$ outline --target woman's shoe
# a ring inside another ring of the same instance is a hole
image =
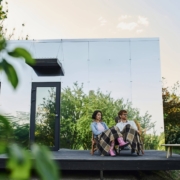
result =
[[[113,151],[115,150],[110,149],[109,154],[110,152],[110,156],[116,156],[115,152]]]
[[[122,147],[120,148],[125,147],[129,145],[129,142],[124,142],[123,138],[122,137],[118,137],[120,138],[117,138],[119,145],[119,147]]]

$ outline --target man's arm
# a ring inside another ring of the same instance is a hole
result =
[[[137,131],[138,131],[138,129],[134,121],[131,121],[131,124],[133,128]]]
[[[122,128],[120,123],[117,123],[116,126],[120,129],[118,130],[122,131]]]
[[[141,128],[139,122],[136,120],[133,121],[137,128],[137,132],[138,132],[140,136],[141,134]]]

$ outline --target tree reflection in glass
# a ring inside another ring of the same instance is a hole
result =
[[[38,87],[36,93],[36,110],[35,129],[35,142],[39,144],[45,145],[50,147],[54,147],[55,145],[55,128],[56,102],[56,87]]]

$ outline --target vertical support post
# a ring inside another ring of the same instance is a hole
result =
[[[169,158],[170,151],[170,147],[167,147],[167,158]]]
[[[103,170],[100,170],[100,180],[103,180]]]
[[[172,157],[172,151],[173,147],[171,145],[170,150],[170,157]]]

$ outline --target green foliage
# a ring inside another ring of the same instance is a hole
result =
[[[0,116],[0,139],[8,138],[12,131],[12,127],[11,124],[5,116],[1,115]]]
[[[14,116],[7,114],[4,115],[7,120],[9,120],[8,123],[10,124],[11,130],[10,129],[11,135],[11,139],[15,142],[21,145],[23,148],[27,149],[31,148],[29,146],[29,131],[30,127],[29,123],[30,119],[30,114],[25,112],[22,112],[18,111],[16,116]],[[4,136],[4,132],[0,133],[0,134]]]
[[[4,0],[0,0],[0,34],[4,36],[5,35],[5,31],[3,23],[6,18],[7,20],[7,16],[8,10],[4,10],[2,2]],[[7,2],[6,3],[7,5]]]
[[[18,84],[18,77],[16,72],[13,66],[4,59],[2,59],[2,61],[0,63],[0,70],[4,70],[5,73],[8,79],[14,88],[16,88]]]
[[[141,126],[142,129],[146,131],[148,131],[155,127],[155,122],[151,122],[150,120],[152,116],[147,113],[149,112],[146,112],[144,116],[140,117],[139,118],[139,122]]]
[[[83,116],[89,115],[88,114],[88,110],[89,110],[87,106],[88,100],[86,97],[86,96],[83,91],[82,86],[80,87],[79,88],[77,84],[75,84],[75,88],[72,90],[68,87],[64,89],[61,95],[61,127],[60,132],[61,130],[60,136],[61,140],[60,141],[61,145],[59,146],[73,149],[79,149],[81,145],[79,147],[79,139],[77,138],[78,134],[77,127],[77,120],[80,119],[81,116],[83,121]],[[88,128],[89,131],[90,132],[89,126]],[[87,137],[89,133],[88,133],[86,135]],[[83,128],[86,130],[86,127]],[[91,121],[90,119],[87,120]]]
[[[175,83],[171,90],[167,87],[163,87],[162,89],[163,107],[164,115],[165,133],[165,139],[166,143],[180,143],[180,97],[178,93],[179,92],[179,88],[180,86],[178,81],[177,83]]]
[[[55,142],[53,141],[55,140],[54,136],[55,132],[54,133],[55,127],[55,122],[56,102],[56,93],[54,88],[52,87],[50,91],[48,91],[49,95],[48,97],[44,97],[43,99],[43,103],[38,106],[36,114],[36,126],[35,135],[36,143],[46,145],[50,147],[53,147]]]
[[[4,22],[7,20],[8,16],[8,2],[6,1],[0,0],[0,34],[8,40],[12,39],[15,35],[15,32],[16,28],[13,28],[9,33],[8,30],[4,25]],[[25,24],[23,23],[22,25],[21,23],[22,29],[20,33],[17,37],[18,38],[14,38],[19,40],[22,39],[26,39],[26,40],[28,39],[28,35],[25,36],[27,37],[23,37],[22,35],[22,32],[24,28]]]
[[[95,109],[100,109],[103,113],[103,119],[107,124],[110,127],[115,125],[114,116],[115,118],[119,109],[128,109],[129,119],[137,119],[140,123],[143,129],[150,130],[154,125],[151,121],[151,116],[146,112],[144,116],[140,116],[138,110],[132,107],[130,102],[123,103],[123,99],[118,99],[114,100],[110,94],[103,94],[99,89],[95,92],[91,91],[88,95],[84,93],[83,89],[83,85],[79,86],[76,82],[73,88],[68,87],[63,89],[61,96],[61,112],[60,143],[61,143],[60,147],[72,149],[90,149],[91,145],[91,141],[90,141],[92,134],[90,127],[92,120],[91,116]],[[52,87],[48,96],[43,98],[43,103],[37,107],[36,120],[36,128],[35,135],[36,143],[45,145],[50,146],[54,146],[55,106],[55,91]],[[16,117],[7,116],[11,119],[12,125],[14,131],[13,136],[15,141],[27,148],[29,147],[28,135],[29,131],[29,113],[18,112]],[[150,141],[147,137],[145,140]]]
[[[14,180],[22,180],[29,179],[32,167],[34,168],[40,177],[44,180],[51,179],[50,177],[51,177],[55,180],[59,180],[58,170],[56,165],[55,164],[51,159],[52,159],[51,155],[49,151],[46,147],[42,146],[41,147],[36,145],[35,144],[31,146],[31,151],[22,148],[16,144],[10,142],[14,139],[11,138],[11,141],[9,142],[3,136],[3,140],[1,137],[0,142],[0,154],[5,153],[6,153],[9,158],[7,162],[7,169],[9,169],[11,173],[10,174],[10,178]],[[14,124],[14,122],[11,124],[7,117],[1,116],[0,117],[1,124],[2,126],[0,127],[4,127],[4,131],[7,127],[7,130],[10,129],[11,134],[15,135],[12,131],[11,125]],[[18,126],[14,128],[14,132],[15,131],[20,127]],[[15,137],[17,138],[17,134]]]
[[[23,48],[21,48],[19,47],[14,49],[13,51],[9,52],[7,46],[7,44],[3,36],[0,33],[0,50],[3,51],[4,57],[10,57],[18,59],[20,58],[24,58],[26,63],[32,65],[36,62],[35,61],[31,56],[28,51]],[[9,81],[14,88],[16,88],[18,84],[18,77],[16,72],[12,64],[7,61],[7,59],[6,59],[1,56],[0,57],[0,71],[4,71]]]
[[[147,113],[141,117],[139,113],[138,109],[132,107],[132,104],[129,102],[124,103],[123,99],[116,99],[116,100],[112,98],[110,93],[104,94],[99,89],[95,92],[91,90],[88,95],[83,92],[83,85],[80,86],[75,82],[72,88],[68,87],[63,89],[61,96],[61,120],[60,139],[61,147],[73,149],[90,149],[91,145],[90,141],[92,134],[90,127],[92,120],[92,113],[97,109],[101,110],[103,114],[103,121],[105,121],[109,127],[115,126],[115,122],[114,118],[118,115],[117,114],[120,109],[124,109],[128,110],[129,119],[135,119],[142,123],[143,128],[146,128],[147,130],[151,129],[154,125],[150,121],[151,116]]]
[[[0,51],[5,49],[7,44],[5,39],[4,38],[0,38]]]
[[[35,145],[33,145],[32,148],[32,154],[35,160],[35,167],[38,173],[43,180],[51,180],[49,179],[55,180],[59,180],[58,170],[56,165],[55,164],[51,159],[52,158],[51,154],[45,146],[41,146],[41,149],[39,146]]]
[[[23,48],[17,47],[19,48],[15,48],[13,51],[9,52],[8,51],[8,55],[9,55],[15,58],[24,58],[27,64],[32,65],[36,64],[35,63],[35,61],[27,50]]]
[[[180,86],[178,82],[173,86],[172,90],[168,90],[170,89],[167,87],[163,87],[162,91],[163,105],[164,115],[164,119],[165,123],[175,125],[180,125],[180,120],[179,122],[180,116],[180,98],[178,94],[179,86]]]
[[[8,153],[9,159],[7,163],[7,167],[11,172],[10,178],[15,180],[19,180],[28,179],[30,175],[30,172],[32,164],[31,156],[30,152],[23,149],[18,146],[16,145],[18,144],[10,144],[8,148],[7,155]]]
[[[13,127],[13,133],[14,141],[22,146],[27,149],[29,149],[29,132],[30,126],[29,128],[29,123],[20,124],[16,123],[18,124],[12,123],[16,126]]]
[[[51,179],[55,180],[59,180],[58,170],[56,164],[51,160],[52,156],[48,149],[44,146],[32,145],[31,150],[32,151],[28,151],[22,148],[16,144],[10,144],[5,148],[7,148],[6,152],[9,159],[7,163],[7,167],[10,171],[10,178],[13,180],[22,180],[29,179],[32,167],[36,170],[39,175],[40,179],[47,180]]]
[[[144,148],[147,150],[153,150],[151,149],[158,150],[165,150],[163,149],[165,148],[160,145],[164,144],[165,136],[164,138],[164,133],[159,134],[161,135],[156,135],[155,131],[154,134],[144,134],[143,136]]]
[[[169,123],[165,123],[165,135],[166,143],[172,144],[176,144],[176,143],[180,144],[180,127],[179,125],[175,126]]]

